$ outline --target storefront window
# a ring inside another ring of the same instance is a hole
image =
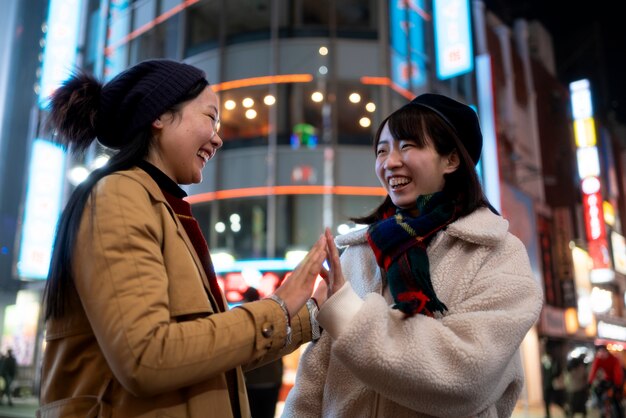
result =
[[[371,144],[373,135],[377,129],[375,116],[378,102],[375,98],[371,87],[354,83],[340,83],[337,88],[336,101],[337,116],[338,142],[341,144],[348,144],[367,145]]]
[[[222,92],[220,96],[222,109],[220,113],[221,123],[220,135],[224,142],[224,149],[246,146],[253,146],[266,145],[269,132],[269,114],[271,106],[276,106],[278,99],[269,93],[269,86],[259,86],[259,87],[235,89]]]

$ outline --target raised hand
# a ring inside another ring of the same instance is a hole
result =
[[[299,310],[303,307],[312,294],[318,275],[322,272],[324,260],[327,254],[327,238],[323,234],[313,246],[306,256],[298,265],[291,274],[274,293],[284,301],[291,317],[295,316]]]
[[[327,274],[328,292],[328,297],[332,296],[337,291],[344,285],[345,281],[341,266],[339,254],[338,250],[334,242],[334,238],[329,228],[326,228],[324,236],[325,236],[327,256],[329,266],[329,270],[324,274]]]

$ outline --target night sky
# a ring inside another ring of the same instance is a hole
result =
[[[485,5],[509,25],[517,18],[534,19],[541,21],[546,28],[552,35],[558,75],[561,81],[566,84],[579,78],[590,78],[593,90],[598,96],[596,105],[605,115],[613,111],[622,123],[626,124],[626,12],[626,3],[621,0],[606,0],[588,1],[576,0],[566,1],[544,0],[485,0]]]

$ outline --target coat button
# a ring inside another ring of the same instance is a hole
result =
[[[270,323],[266,323],[264,324],[263,324],[261,332],[264,337],[267,338],[271,338],[274,333],[274,325]]]

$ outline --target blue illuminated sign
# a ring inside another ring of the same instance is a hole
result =
[[[424,19],[430,18],[424,11],[424,0],[390,0],[389,6],[390,14],[390,26],[391,78],[394,83],[406,89],[414,90],[426,83],[426,56],[424,37]]]
[[[20,277],[26,279],[43,279],[47,277],[56,227],[61,208],[61,202],[64,179],[65,152],[62,148],[48,141],[36,139],[33,144],[29,170],[29,180],[26,193],[25,206],[17,270]]]
[[[435,50],[437,73],[439,79],[448,79],[469,72],[473,70],[473,57],[472,32],[470,19],[469,0],[434,0],[433,6],[434,12]]]
[[[45,108],[49,102],[48,98],[70,75],[75,69],[80,22],[82,0],[50,0],[47,24],[47,30],[43,55],[43,62],[38,103],[41,108]]]

